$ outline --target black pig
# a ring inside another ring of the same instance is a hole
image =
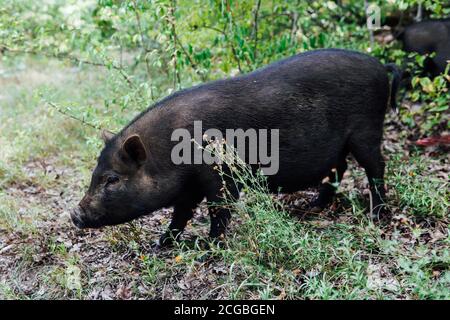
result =
[[[398,39],[402,41],[404,50],[408,52],[416,52],[422,55],[435,53],[434,57],[425,59],[424,72],[434,77],[444,72],[448,62],[450,59],[450,18],[444,19],[428,20],[412,24],[408,26],[399,34]]]
[[[389,99],[395,109],[395,94],[399,78],[396,72],[391,89],[387,71],[397,71],[395,66],[384,67],[377,59],[357,52],[335,49],[327,49],[307,52],[285,59],[253,72],[228,79],[216,81],[177,92],[159,102],[139,115],[118,134],[104,134],[105,146],[100,155],[87,193],[72,214],[73,223],[80,228],[92,228],[123,223],[165,207],[174,206],[173,218],[166,233],[160,239],[161,244],[170,243],[171,239],[177,238],[193,215],[193,210],[205,197],[210,202],[221,201],[222,179],[210,164],[174,164],[171,160],[171,150],[177,142],[170,141],[173,131],[178,128],[185,128],[192,132],[194,120],[202,120],[203,128],[232,129],[266,128],[279,129],[279,172],[268,177],[268,185],[272,191],[292,192],[312,186],[318,186],[325,177],[329,177],[329,182],[321,184],[319,195],[311,207],[323,208],[331,202],[335,191],[332,182],[340,181],[347,167],[346,157],[350,152],[366,171],[373,196],[374,214],[380,213],[384,204],[384,162],[380,149],[383,130],[383,123]],[[214,238],[224,234],[231,213],[225,208],[210,210],[211,223],[210,236]],[[239,192],[229,184],[229,188],[236,198]]]

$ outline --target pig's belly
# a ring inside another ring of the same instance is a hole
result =
[[[276,192],[280,191],[284,193],[289,193],[305,189],[311,187],[317,187],[321,182],[325,178],[332,167],[330,165],[329,169],[319,172],[312,174],[303,174],[297,171],[298,172],[293,171],[286,173],[282,170],[276,175],[268,177],[269,190],[272,192]]]
[[[337,166],[338,160],[344,153],[343,149],[337,148],[325,149],[320,150],[323,152],[305,153],[298,153],[297,155],[290,153],[288,157],[282,152],[280,154],[280,160],[278,173],[268,177],[269,188],[273,192],[277,192],[281,188],[281,192],[293,192],[311,187],[315,187],[319,185],[324,178],[327,177],[331,170]]]

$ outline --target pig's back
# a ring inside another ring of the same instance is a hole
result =
[[[338,126],[346,125],[349,119],[370,115],[383,118],[386,111],[389,89],[389,81],[384,67],[374,58],[357,52],[333,49],[313,51],[295,56],[270,65],[251,73],[234,78],[213,82],[190,92],[186,101],[193,100],[187,108],[193,116],[208,121],[211,126],[224,127],[230,126],[261,128],[286,126],[288,124],[298,124],[302,122],[312,125],[316,122],[334,124]]]
[[[194,121],[201,120],[203,129],[215,128],[223,132],[227,129],[275,129],[279,131],[279,142],[280,170],[277,175],[270,178],[273,186],[283,186],[286,190],[298,188],[300,182],[307,186],[322,178],[335,164],[344,151],[350,136],[356,132],[364,132],[381,137],[384,117],[387,106],[389,91],[389,81],[384,67],[375,59],[363,54],[342,50],[320,50],[295,56],[243,76],[214,82],[191,89],[181,93],[160,109],[167,111],[167,116],[162,122],[173,129],[183,127],[192,131]],[[305,169],[300,172],[297,168]]]
[[[413,24],[407,27],[403,32],[402,39],[404,45],[404,49],[409,52],[413,51],[422,54],[430,53],[436,51],[440,46],[444,46],[450,44],[450,19],[439,19],[437,20],[429,20]]]

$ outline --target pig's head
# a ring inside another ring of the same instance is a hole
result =
[[[126,222],[165,206],[168,196],[165,181],[159,181],[149,168],[149,153],[139,135],[135,134],[117,137],[110,133],[105,132],[101,135],[106,144],[98,159],[98,163],[93,172],[89,188],[86,194],[71,214],[72,221],[78,228],[96,228],[108,225],[114,225]]]

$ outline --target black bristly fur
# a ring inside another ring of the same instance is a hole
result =
[[[397,94],[402,78],[402,72],[400,68],[396,65],[392,63],[388,63],[390,64],[385,64],[385,67],[388,72],[392,72],[393,73],[393,77],[392,82],[390,93],[390,99],[391,109],[396,112],[398,112],[397,104],[396,99]]]
[[[179,235],[192,215],[192,211],[204,197],[210,202],[221,201],[222,179],[211,166],[187,164],[176,165],[171,162],[171,151],[176,142],[171,142],[171,133],[178,128],[186,128],[193,134],[193,121],[202,120],[204,129],[215,128],[223,132],[227,129],[279,129],[280,165],[278,174],[268,177],[268,184],[271,191],[292,192],[312,186],[318,186],[327,175],[331,183],[322,184],[319,196],[312,205],[321,209],[330,203],[334,194],[333,182],[340,181],[346,168],[346,157],[350,152],[366,171],[373,196],[374,214],[381,213],[384,202],[384,162],[380,149],[383,130],[383,123],[390,95],[393,110],[399,75],[398,70],[391,65],[384,67],[377,59],[361,53],[336,49],[326,49],[303,53],[277,62],[251,73],[228,79],[211,82],[178,92],[162,100],[138,116],[118,134],[107,141],[99,159],[88,193],[82,201],[74,221],[81,227],[97,227],[101,225],[121,223],[152,212],[162,207],[174,206],[173,219],[168,231],[161,239],[161,244],[168,243]],[[211,237],[217,237],[224,233],[231,214],[225,207],[211,210]],[[134,135],[139,135],[143,145],[136,139],[130,148],[137,146],[145,158],[143,165],[122,159],[133,159],[133,151],[127,153],[122,147],[125,140]],[[120,176],[120,181],[113,185],[108,197],[104,198],[98,177],[109,171],[113,171]],[[391,89],[387,70],[395,72]],[[239,192],[229,184],[230,191],[237,197]]]
[[[414,23],[406,27],[397,37],[403,44],[403,49],[407,52],[415,52],[421,55],[435,53],[435,56],[431,58],[426,58],[424,66],[424,74],[434,77],[445,71],[447,65],[447,61],[450,60],[450,18],[446,18],[444,19],[431,19],[420,22]]]

